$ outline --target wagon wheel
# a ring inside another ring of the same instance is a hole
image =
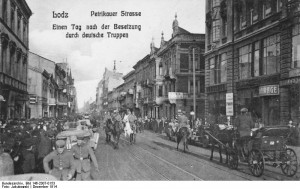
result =
[[[229,150],[228,153],[228,159],[229,157],[228,164],[229,168],[233,169],[237,169],[238,167],[238,151],[236,147],[233,147],[235,148]]]
[[[259,177],[263,174],[264,169],[264,165],[265,163],[263,155],[261,151],[254,149],[252,150],[251,150],[249,154],[248,165],[251,172],[254,176]]]
[[[281,168],[282,172],[286,175],[290,177],[294,176],[297,172],[298,168],[298,165],[297,156],[294,150],[289,148],[287,148],[285,153],[284,151],[283,154]]]

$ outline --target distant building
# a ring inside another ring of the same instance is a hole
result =
[[[113,71],[111,71],[106,68],[102,78],[98,84],[96,94],[96,105],[99,111],[103,113],[105,111],[107,111],[108,103],[108,93],[112,91],[115,88],[122,84],[124,82],[122,78],[123,76],[123,74],[116,71],[116,67],[114,64],[114,68]],[[100,103],[101,101],[101,105]]]

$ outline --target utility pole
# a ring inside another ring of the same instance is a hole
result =
[[[196,70],[195,66],[196,68],[195,61],[195,48],[193,48],[193,105],[194,109],[193,107],[194,112],[194,116],[193,125],[194,127],[194,124],[196,116],[196,80],[195,73],[196,75]]]

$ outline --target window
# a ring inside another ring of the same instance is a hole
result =
[[[223,53],[222,55],[221,53],[221,60],[220,71],[221,77],[220,75],[221,79],[221,83],[223,83],[227,81],[227,53]]]
[[[5,68],[7,64],[6,63],[7,49],[7,45],[3,45],[2,43],[1,59],[0,66],[0,72],[4,71],[6,73],[5,71],[7,69]],[[3,67],[3,71],[2,69]]]
[[[267,75],[272,74],[279,72],[280,66],[280,36],[281,35],[277,34],[275,35],[274,35],[264,39],[263,42],[264,47],[263,50],[263,67],[262,71],[263,75]]]
[[[239,73],[240,79],[246,79],[251,77],[251,45],[247,45],[245,46],[240,48],[239,51]]]
[[[212,41],[215,42],[219,40],[220,36],[220,21],[218,20],[214,20],[212,23]]]
[[[7,23],[7,0],[3,0],[2,3],[3,3],[2,6],[2,17],[5,23],[6,21]]]
[[[200,93],[204,93],[205,91],[205,76],[200,76]]]
[[[200,82],[199,78],[196,78],[196,87],[195,85],[196,94],[199,94],[200,92]],[[194,87],[193,83],[193,79],[189,80],[189,93],[192,94],[193,94],[194,88],[192,87]]]
[[[280,12],[282,9],[282,4],[283,6],[282,1],[283,0],[277,0],[277,12]]]
[[[195,69],[196,71],[200,71],[200,66],[199,57],[198,59],[199,55],[197,54],[195,54]],[[190,64],[190,69],[192,73],[193,71],[193,54],[190,54],[190,58],[191,56],[190,61],[191,59]]]
[[[163,96],[163,86],[159,85],[161,86],[157,86],[159,87],[158,90],[158,96],[161,97]]]
[[[209,59],[209,64],[210,78],[209,83],[210,85],[215,84],[215,59],[214,57]]]
[[[180,72],[188,72],[189,65],[189,61],[188,54],[182,54],[184,53],[180,54]]]
[[[222,31],[223,37],[226,37],[227,36],[227,32],[228,28],[227,19],[223,19],[223,24]]]
[[[27,43],[27,24],[25,21],[23,24],[23,41],[26,45]]]
[[[20,38],[21,30],[21,15],[18,14],[17,28],[17,33]]]
[[[12,4],[11,9],[11,23],[10,23],[12,31],[15,32],[15,5]]]
[[[294,24],[293,31],[292,36],[293,34],[292,41],[292,63],[291,68],[300,68],[300,24],[296,24],[295,26]]]
[[[163,74],[163,67],[161,62],[159,65],[159,76],[162,76]]]
[[[255,76],[259,76],[261,75],[260,60],[260,42],[258,41],[259,42],[255,42],[254,47],[254,76],[257,77]]]

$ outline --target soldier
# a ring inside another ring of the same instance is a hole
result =
[[[122,119],[121,115],[120,115],[118,110],[115,110],[114,112],[113,121],[116,122],[118,123],[116,124],[122,124]],[[123,127],[122,128],[123,130]]]
[[[186,115],[185,116],[185,111],[182,111],[182,115],[181,113],[178,117],[178,126],[176,132],[180,130],[179,129],[183,127],[187,127],[189,130],[188,119]]]
[[[89,145],[83,142],[83,141],[85,137],[84,135],[79,135],[81,136],[77,136],[77,145],[74,145],[71,150],[75,160],[75,166],[77,174],[76,179],[77,180],[90,180],[90,174],[91,167],[90,158],[91,158],[94,164],[96,171],[99,172],[97,160],[93,151]]]
[[[45,172],[50,174],[54,176],[59,180],[63,180],[63,181],[72,179],[73,176],[75,171],[74,157],[73,157],[72,153],[68,152],[65,148],[65,141],[61,140],[57,140],[56,143],[56,150],[53,151],[49,154],[43,159],[43,163]],[[53,161],[53,168],[52,171],[49,167],[49,163],[52,159]]]

